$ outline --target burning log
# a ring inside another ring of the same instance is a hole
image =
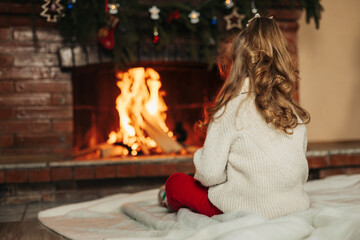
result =
[[[107,145],[102,145],[100,148],[100,155],[102,158],[109,157],[121,156],[124,155],[124,150],[127,148],[124,148],[124,147],[111,144],[105,144]]]
[[[143,128],[151,138],[155,140],[159,147],[166,153],[176,152],[180,152],[183,148],[178,142],[170,137],[169,137],[167,133],[163,131],[160,125],[156,119],[145,109],[142,113],[142,115],[144,119],[144,124]]]

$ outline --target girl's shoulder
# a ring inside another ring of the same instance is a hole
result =
[[[232,98],[221,110],[221,115],[225,114],[234,115],[234,116],[240,111],[238,110],[244,107],[243,105],[247,103],[250,99],[251,102],[251,93],[249,92],[241,92]]]
[[[233,98],[225,105],[218,111],[215,114],[212,123],[216,125],[223,125],[225,124],[226,126],[231,125],[235,126],[236,124],[236,119],[240,108],[243,103],[243,102],[247,96],[247,94],[239,94]]]
[[[239,92],[230,99],[220,110],[215,113],[214,118],[214,122],[219,122],[217,123],[223,122],[225,121],[230,123],[228,124],[234,123],[240,110],[244,108],[248,108],[249,107],[247,103],[248,102],[254,101],[254,91],[250,91],[250,80],[249,78],[245,78],[244,83],[242,87]]]
[[[265,123],[265,121],[260,114],[256,107],[255,100],[255,96],[254,92],[250,92],[246,93],[242,93],[241,96],[242,94],[241,100],[238,106],[238,109],[236,113],[236,125],[237,129],[241,129],[248,128],[252,126]]]

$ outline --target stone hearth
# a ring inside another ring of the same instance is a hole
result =
[[[168,176],[176,172],[182,172],[193,175],[195,171],[192,160],[192,155],[155,155],[153,156],[125,157],[120,158],[66,161],[31,163],[8,163],[0,164],[0,183],[21,183],[71,181],[120,178],[149,177]],[[346,143],[338,143],[310,144],[308,148],[307,157],[310,170],[310,179],[321,178],[336,174],[351,174],[360,172],[360,142],[350,142]]]

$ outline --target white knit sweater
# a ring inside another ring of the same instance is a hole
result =
[[[306,129],[305,125],[300,125],[295,128],[293,134],[289,135],[280,130],[275,129],[271,124],[267,124],[256,108],[254,100],[254,94],[248,91],[248,80],[247,78],[240,94],[229,102],[226,107],[217,114],[223,113],[218,119],[210,123],[203,147],[196,151],[194,158],[196,170],[195,178],[201,182],[203,186],[209,187],[208,195],[211,202],[218,208],[225,213],[238,210],[255,211],[269,218],[273,218],[304,210],[309,207],[309,199],[303,188],[308,176],[308,164],[305,156],[307,143]]]

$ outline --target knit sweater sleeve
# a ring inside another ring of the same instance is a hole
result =
[[[227,178],[226,167],[231,144],[234,138],[235,134],[235,129],[232,127],[231,120],[226,117],[226,112],[224,115],[210,124],[204,144],[204,146],[195,152],[194,159],[194,163],[196,170],[195,179],[201,182],[202,185],[208,187],[220,184],[226,182]]]
[[[305,128],[304,134],[303,149],[303,150],[306,155],[308,142],[307,139],[307,129]]]

